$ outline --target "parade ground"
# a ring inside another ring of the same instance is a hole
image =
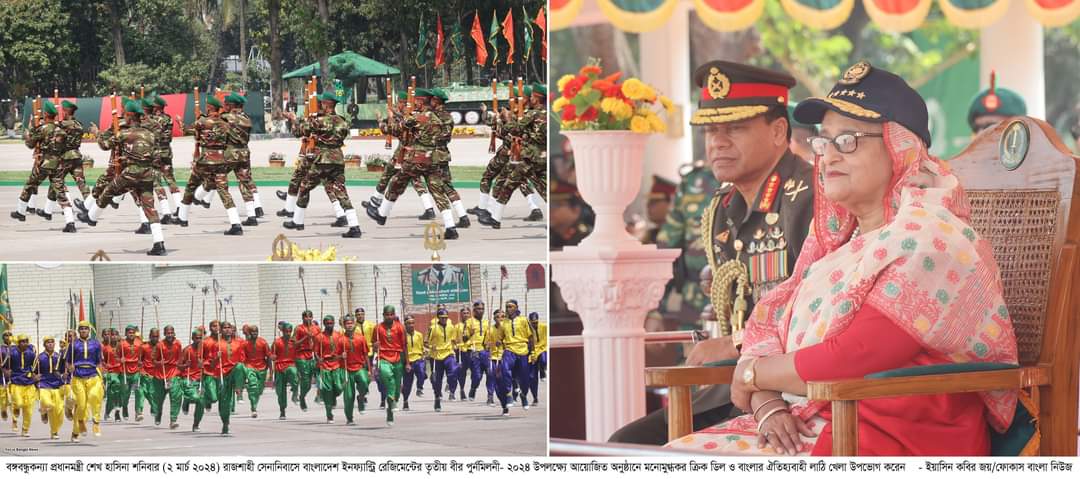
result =
[[[231,421],[229,437],[219,435],[221,423],[216,406],[203,417],[199,434],[191,431],[192,415],[179,415],[179,429],[168,429],[167,409],[161,426],[155,427],[147,406],[142,423],[132,421],[102,424],[102,437],[84,437],[80,443],[69,442],[71,422],[65,422],[58,441],[47,440],[48,428],[35,416],[31,429],[31,438],[21,438],[11,431],[10,421],[0,426],[0,456],[105,456],[192,456],[472,456],[479,457],[547,455],[547,404],[546,383],[540,383],[541,402],[525,412],[519,404],[512,408],[510,417],[501,417],[501,408],[487,406],[482,385],[475,402],[445,401],[445,394],[441,412],[434,412],[430,379],[425,384],[424,397],[410,397],[411,411],[396,411],[394,427],[386,427],[385,410],[379,409],[379,393],[374,383],[369,394],[367,414],[355,416],[356,425],[346,426],[339,396],[334,424],[326,424],[324,406],[313,402],[314,389],[309,394],[309,410],[301,413],[299,406],[290,402],[287,408],[288,420],[278,420],[277,400],[272,387],[267,387],[259,401],[258,418],[251,418],[246,392]]]
[[[313,191],[303,231],[286,230],[281,224],[288,219],[274,215],[285,206],[273,193],[287,186],[260,186],[265,214],[257,226],[244,227],[244,236],[224,236],[229,224],[220,200],[215,194],[210,208],[192,207],[188,227],[163,225],[167,254],[162,261],[266,261],[271,257],[273,241],[280,233],[303,249],[336,247],[338,260],[407,262],[431,260],[431,252],[424,248],[425,227],[432,222],[416,219],[424,212],[420,199],[411,188],[402,195],[384,226],[379,226],[365,214],[360,203],[375,192],[372,186],[349,186],[349,195],[356,209],[363,236],[358,239],[340,237],[348,229],[329,226],[335,219],[330,202],[321,187]],[[5,246],[0,252],[1,260],[26,260],[85,261],[101,249],[112,261],[143,261],[151,258],[144,253],[152,246],[151,236],[132,233],[139,227],[138,211],[129,195],[117,210],[108,207],[95,227],[76,221],[77,234],[61,233],[64,226],[63,214],[55,213],[51,222],[35,215],[20,223],[7,214],[15,210],[21,187],[0,185],[0,240]],[[480,225],[470,214],[471,227],[458,229],[460,239],[446,241],[446,249],[438,253],[445,261],[511,261],[534,262],[547,261],[547,221],[525,222],[521,220],[531,212],[526,199],[516,192],[504,213],[501,230]],[[457,188],[466,208],[474,207],[480,198],[479,188]],[[230,191],[240,210],[241,218],[245,215],[239,190],[234,186]],[[44,206],[45,187],[39,190],[38,206]]]

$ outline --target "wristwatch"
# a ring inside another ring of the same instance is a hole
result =
[[[758,391],[759,389],[756,385],[756,373],[755,371],[757,358],[750,359],[750,364],[743,370],[742,379],[744,385],[748,387],[754,391]]]

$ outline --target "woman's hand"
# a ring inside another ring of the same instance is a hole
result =
[[[755,391],[749,385],[745,384],[742,378],[745,370],[753,361],[743,361],[736,366],[733,376],[730,392],[731,399],[734,406],[743,411],[752,411],[751,404],[751,396]]]
[[[758,447],[762,448],[767,445],[772,447],[781,454],[794,455],[798,453],[803,441],[800,436],[815,437],[816,435],[803,420],[784,410],[768,416],[764,422],[759,425]],[[764,417],[771,411],[761,411],[758,416]],[[777,406],[778,409],[785,406]]]

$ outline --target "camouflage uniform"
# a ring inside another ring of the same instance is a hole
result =
[[[24,135],[24,142],[29,149],[39,148],[38,157],[19,198],[21,202],[28,202],[31,196],[37,194],[38,187],[44,180],[48,179],[50,183],[48,197],[49,201],[58,201],[62,207],[69,207],[66,187],[63,180],[65,171],[62,167],[62,157],[67,147],[67,133],[57,121],[47,121],[40,126],[28,130]]]
[[[99,210],[108,205],[114,197],[131,190],[149,223],[158,223],[159,219],[155,209],[153,191],[156,179],[160,173],[155,167],[154,154],[156,143],[156,133],[141,124],[136,124],[121,130],[119,135],[114,136],[111,129],[104,132],[98,142],[110,150],[120,148],[119,152],[122,171],[116,175],[97,200]]]
[[[400,121],[392,123],[385,119],[380,120],[380,129],[399,139],[399,143],[393,154],[392,159],[387,165],[379,181],[376,186],[376,192],[385,195],[388,186],[393,177],[401,171],[400,165],[406,148],[412,145],[412,141],[406,142],[406,138],[403,134],[404,130]],[[422,195],[429,193],[420,177],[413,178],[412,185],[417,194]]]
[[[346,190],[344,168],[344,157],[341,149],[349,132],[347,123],[343,118],[335,114],[306,118],[300,122],[298,136],[305,137],[311,135],[315,137],[315,148],[310,153],[312,164],[301,182],[297,197],[297,208],[306,208],[310,198],[310,191],[321,184],[330,196],[338,201],[344,210],[353,209]]]
[[[451,158],[448,145],[452,138],[453,128],[453,119],[443,106],[439,105],[431,110],[443,126],[435,138],[435,150],[432,157],[434,169],[427,177],[428,185],[435,197],[441,195],[446,197],[448,203],[460,201],[460,196],[453,186],[449,165]],[[432,181],[437,176],[439,181]],[[433,185],[440,185],[437,190]]]
[[[154,131],[156,138],[154,153],[155,167],[160,171],[160,175],[155,181],[155,185],[167,184],[170,195],[180,192],[175,179],[172,161],[173,157],[171,148],[173,121],[165,112],[146,116],[149,123],[145,126]],[[163,188],[157,187],[157,197],[165,200],[166,196]]]
[[[508,166],[509,170],[507,181],[495,192],[494,197],[498,203],[505,204],[509,201],[514,189],[518,189],[525,183],[531,181],[536,182],[538,191],[546,200],[546,155],[547,119],[546,110],[540,109],[527,110],[523,118],[508,125],[508,135],[512,142],[515,137],[522,141],[520,159],[516,160],[511,156]],[[535,173],[541,169],[545,172],[539,179]],[[543,180],[543,187],[538,187]]]
[[[680,257],[675,261],[675,273],[669,288],[662,303],[663,308],[672,313],[685,312],[685,320],[696,321],[701,310],[708,304],[709,298],[701,289],[699,278],[702,271],[708,263],[705,252],[706,242],[701,233],[702,215],[716,190],[720,185],[704,161],[699,160],[685,167],[682,178],[671,209],[657,236],[656,244],[661,248],[682,249]],[[673,296],[676,292],[681,298],[681,306],[673,304]]]
[[[193,203],[195,189],[201,184],[205,183],[214,187],[205,189],[216,189],[226,210],[236,207],[228,189],[227,175],[229,171],[229,167],[225,160],[224,150],[226,145],[229,126],[222,118],[209,115],[203,115],[192,126],[184,131],[194,133],[200,149],[200,154],[193,167],[191,176],[185,189],[183,200],[184,205]]]
[[[83,130],[83,125],[75,117],[68,117],[61,121],[60,126],[66,131],[66,138],[65,151],[62,156],[61,163],[64,170],[64,177],[71,175],[74,179],[79,190],[83,198],[90,196],[90,189],[86,183],[83,165],[83,159],[79,150],[81,145]]]
[[[110,161],[104,173],[98,177],[92,190],[92,196],[95,200],[101,198],[107,186],[111,184],[121,169],[121,161],[117,154],[110,155]],[[98,132],[97,143],[102,150],[111,150],[111,148],[106,140],[112,136],[112,129],[106,129]],[[126,122],[122,120],[119,123],[118,128],[121,132],[127,128]]]
[[[386,196],[387,201],[396,201],[409,182],[419,178],[425,178],[432,193],[438,210],[445,211],[450,209],[450,202],[446,194],[447,188],[443,185],[444,179],[441,174],[435,174],[440,164],[448,161],[448,151],[438,149],[439,142],[447,142],[447,138],[452,135],[452,121],[446,122],[434,111],[422,111],[405,118],[402,126],[414,139],[414,144],[405,148],[403,163],[400,173],[395,175],[388,186]],[[417,161],[416,155],[424,156],[426,161]]]
[[[230,170],[235,173],[238,182],[241,195],[245,202],[253,202],[257,188],[252,177],[250,157],[250,152],[248,145],[252,128],[252,123],[250,117],[242,111],[231,111],[220,116],[229,124],[228,141],[225,151],[226,162],[230,165]],[[254,211],[249,211],[248,216],[254,216]]]

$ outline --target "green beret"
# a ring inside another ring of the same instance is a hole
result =
[[[242,106],[246,103],[246,98],[237,94],[234,92],[227,96],[225,99],[226,102]]]
[[[341,99],[337,96],[332,91],[328,90],[322,93],[319,97],[319,101],[332,101],[336,103],[340,103]]]
[[[78,106],[74,103],[71,102],[67,100],[63,100],[61,103],[62,107],[74,110],[78,110]]]
[[[399,100],[407,100],[408,96],[408,92],[406,90],[402,90],[397,92],[397,96]]]
[[[222,108],[222,103],[215,97],[217,96],[209,95],[207,98],[206,103],[217,108]]]
[[[434,88],[430,90],[432,96],[439,99],[443,102],[447,102],[449,98],[447,93],[441,88]]]
[[[167,105],[167,102],[163,98],[159,96],[155,96],[154,100],[154,104],[158,106],[163,107]]]
[[[129,101],[125,106],[125,111],[141,115],[145,113],[141,104],[141,102],[137,101]]]
[[[324,322],[328,321],[332,321],[335,319],[333,315],[328,314],[324,316],[323,319]]]
[[[58,112],[54,104],[48,101],[44,101],[42,104],[42,109],[45,114],[56,115]]]
[[[392,305],[385,305],[383,309],[383,314],[389,313],[393,314],[396,313],[396,308]]]
[[[986,115],[1021,116],[1027,113],[1026,104],[1019,94],[1009,89],[991,86],[991,88],[983,91],[974,97],[970,105],[967,119],[970,127],[975,131],[975,121],[978,117]]]
[[[293,325],[291,323],[287,322],[283,322],[280,324],[280,328],[286,330],[291,330],[293,329]]]
[[[531,96],[533,89],[532,85],[525,85],[523,88],[523,95],[527,97],[527,96]]]
[[[141,105],[145,108],[150,108],[154,106],[154,102],[153,97],[149,96],[145,96],[147,97],[143,97],[140,101]]]
[[[136,325],[132,324],[127,324],[129,325],[125,326],[125,331],[130,330],[136,330],[138,329]]]
[[[432,90],[424,88],[415,88],[414,93],[414,97],[429,97],[434,96]]]
[[[531,85],[532,89],[532,94],[536,94],[546,96],[547,94],[546,86],[540,83],[534,83]]]

